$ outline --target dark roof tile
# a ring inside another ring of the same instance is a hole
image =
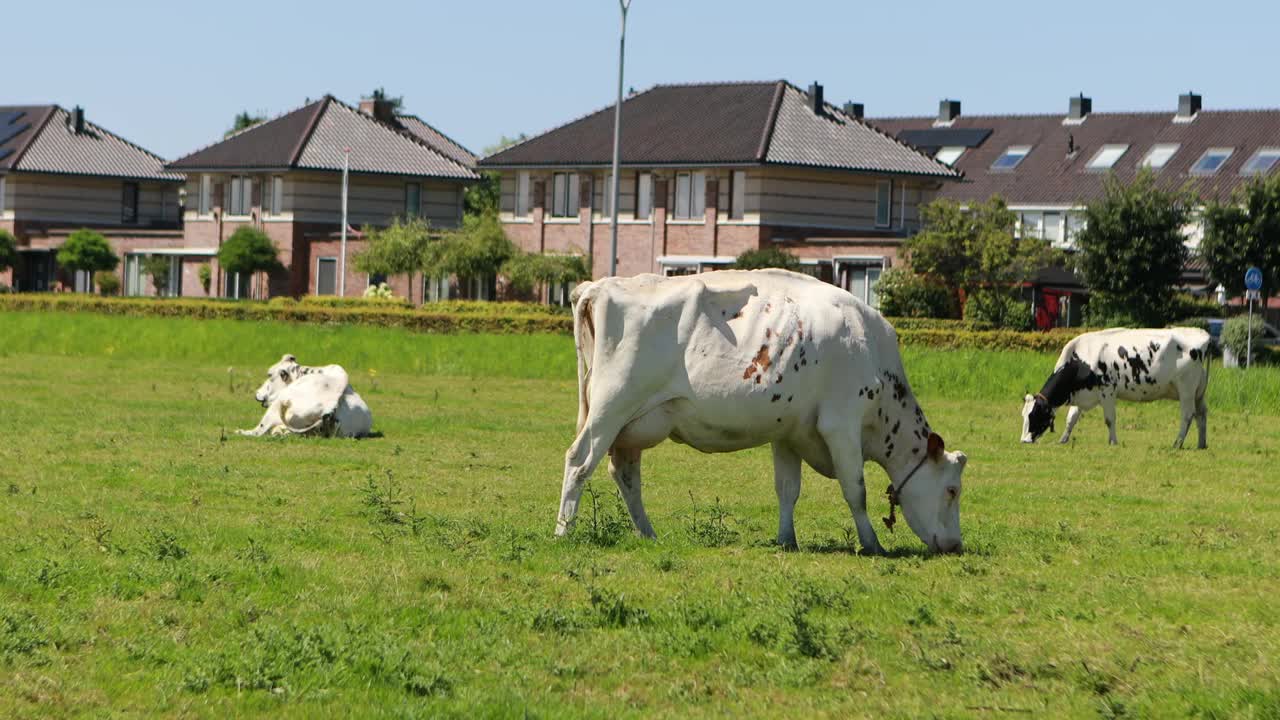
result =
[[[85,121],[83,132],[75,133],[69,127],[70,112],[56,105],[39,106],[0,106],[0,160],[0,171],[47,173],[115,177],[144,180],[181,181],[182,175],[165,171],[162,158],[91,122]]]

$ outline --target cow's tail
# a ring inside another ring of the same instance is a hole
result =
[[[590,281],[579,284],[573,291],[570,297],[573,306],[574,332],[577,360],[578,395],[579,401],[577,431],[581,432],[586,420],[589,410],[588,392],[595,341],[594,311],[599,287]]]
[[[1200,361],[1202,366],[1202,370],[1198,386],[1196,392],[1197,408],[1203,407],[1208,383],[1211,363],[1209,354],[1212,347],[1212,339],[1208,338],[1198,348]]]

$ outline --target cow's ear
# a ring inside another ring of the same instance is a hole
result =
[[[283,355],[280,362],[287,363],[292,363],[296,362],[296,356],[292,354],[288,354]]]
[[[931,432],[928,438],[927,451],[928,456],[933,460],[938,461],[942,459],[942,454],[945,449],[945,444],[943,438],[936,433]]]

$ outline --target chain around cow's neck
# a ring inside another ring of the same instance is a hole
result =
[[[900,494],[903,489],[916,473],[930,457],[927,451],[925,454],[906,476],[900,485],[896,489],[891,479],[886,491],[886,495],[890,504],[890,515],[881,519],[892,534],[896,520],[895,506],[900,505]]]

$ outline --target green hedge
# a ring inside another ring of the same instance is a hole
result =
[[[296,323],[342,324],[403,328],[420,332],[455,333],[533,334],[537,333],[572,334],[572,316],[564,309],[526,303],[466,302],[462,301],[431,303],[414,309],[396,302],[348,301],[336,306],[326,302],[274,299],[268,302],[216,299],[175,299],[103,297],[79,294],[0,294],[0,310],[85,312],[138,317],[189,317],[202,319],[269,320]],[[944,349],[1019,349],[1054,353],[1081,330],[1059,329],[1048,332],[1020,332],[990,329],[960,320],[891,318],[902,344]]]

